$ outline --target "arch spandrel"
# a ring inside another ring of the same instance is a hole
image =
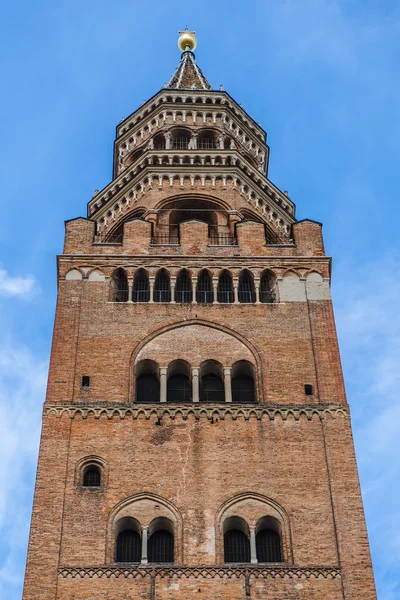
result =
[[[191,324],[161,333],[147,342],[141,349],[135,359],[135,364],[144,359],[154,360],[165,367],[174,360],[184,360],[193,366],[198,366],[206,360],[217,360],[225,366],[229,367],[238,360],[247,360],[256,366],[255,359],[248,347],[241,341],[229,333],[210,327],[202,325]]]

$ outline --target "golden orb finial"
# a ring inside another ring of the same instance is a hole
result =
[[[190,30],[186,27],[184,31],[179,31],[180,36],[178,40],[178,46],[182,52],[189,51],[194,51],[197,45],[196,32]]]

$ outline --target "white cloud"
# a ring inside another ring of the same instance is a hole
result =
[[[16,296],[24,298],[30,297],[37,291],[36,286],[36,280],[31,274],[24,277],[11,277],[4,268],[0,268],[0,296]]]
[[[32,491],[36,466],[40,429],[41,409],[44,398],[47,372],[47,361],[38,359],[26,348],[7,345],[0,348],[0,479],[0,554],[3,558],[0,562],[0,597],[10,597],[11,590],[15,591],[15,598],[19,597],[22,584],[31,511]]]

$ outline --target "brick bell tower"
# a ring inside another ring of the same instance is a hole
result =
[[[295,219],[295,204],[267,178],[269,153],[265,132],[223,89],[213,90],[195,61],[196,36],[187,30],[180,35],[181,60],[169,83],[116,128],[113,181],[88,203],[88,217],[66,221],[64,253],[58,258],[58,298],[23,600],[239,600],[248,599],[373,600],[376,596],[330,293],[331,259],[325,255],[320,222]]]

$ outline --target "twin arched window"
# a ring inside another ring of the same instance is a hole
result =
[[[280,527],[279,521],[272,517],[262,517],[257,524],[255,529],[251,532],[245,520],[239,517],[230,517],[224,523],[224,562],[229,563],[246,563],[251,562],[274,563],[283,561]],[[253,545],[250,538],[253,537]]]
[[[162,563],[174,563],[174,532],[172,522],[165,518],[156,518],[145,532],[140,526],[139,522],[135,519],[131,517],[126,517],[119,520],[116,527],[115,556],[115,562],[122,563],[149,563],[153,564]]]

